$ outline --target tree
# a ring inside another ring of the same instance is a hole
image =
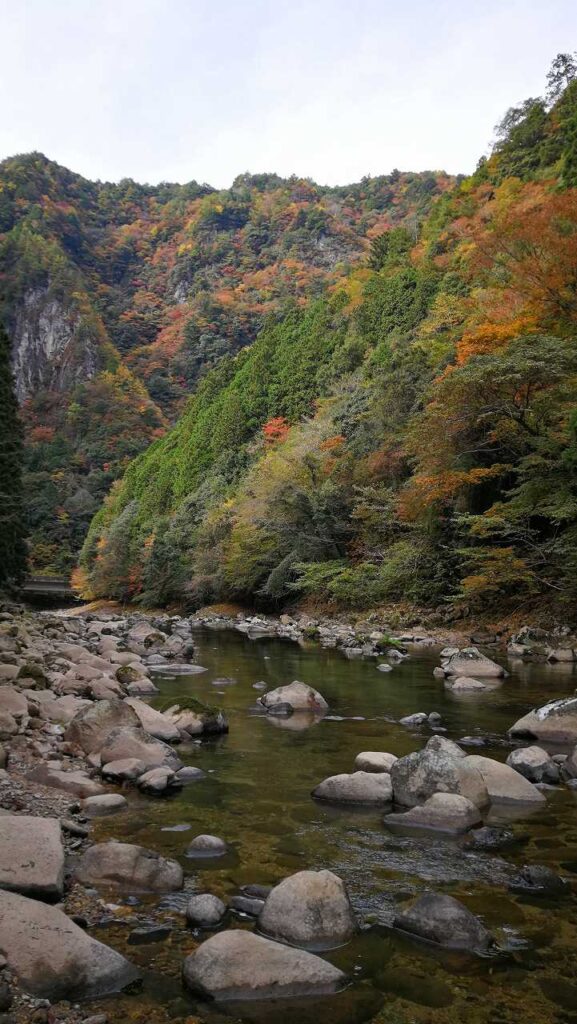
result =
[[[547,75],[547,90],[546,97],[549,104],[553,105],[572,81],[577,77],[577,70],[576,53],[559,53],[552,63],[551,68]]]
[[[4,329],[0,325],[0,586],[9,585],[21,582],[26,571],[27,558],[26,554],[22,480],[23,436],[15,393],[10,360],[10,342]]]

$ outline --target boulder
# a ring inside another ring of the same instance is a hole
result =
[[[512,830],[488,826],[484,826],[468,834],[463,841],[463,847],[471,850],[494,851],[513,846],[523,841],[522,837],[518,838]]]
[[[551,662],[559,662],[572,663],[575,659],[575,650],[570,646],[558,646],[556,647],[547,649],[547,660]]]
[[[202,834],[195,837],[190,843],[185,854],[189,857],[201,858],[210,857],[219,857],[224,855],[229,851],[226,842],[220,838],[212,835]]]
[[[482,821],[481,815],[477,806],[465,797],[455,793],[437,792],[432,795],[424,804],[413,807],[405,812],[385,815],[384,822],[387,826],[391,825],[453,833],[465,832]]]
[[[128,633],[128,639],[131,643],[144,646],[145,648],[158,647],[167,641],[167,635],[155,628],[148,621],[141,621],[131,628]]]
[[[327,995],[339,991],[347,982],[346,976],[336,967],[311,953],[279,944],[244,930],[222,931],[205,941],[183,963],[183,981],[188,988],[201,996],[219,1001],[236,1000],[283,999],[298,997]]]
[[[139,978],[139,971],[119,953],[94,939],[74,923],[59,909],[14,893],[0,892],[0,948],[23,989],[34,996],[57,1002],[61,1000],[97,999],[120,991]]]
[[[172,706],[165,711],[165,716],[177,729],[182,739],[204,734],[218,734],[228,732],[228,723],[225,715],[220,709],[208,706],[190,697],[186,701]]]
[[[150,706],[143,701],[133,697],[128,697],[125,701],[135,712],[143,728],[152,736],[165,742],[170,743],[178,742],[180,739],[180,734],[179,730],[173,722],[166,716]]]
[[[93,845],[82,855],[76,867],[76,878],[84,885],[116,888],[136,892],[171,892],[181,889],[183,884],[183,871],[178,863],[140,846],[112,841]]]
[[[46,764],[39,764],[27,774],[27,778],[48,787],[56,788],[73,795],[79,799],[102,794],[106,792],[103,786],[95,780],[90,778],[86,773],[80,770],[66,771],[50,767]]]
[[[559,780],[559,769],[546,750],[536,745],[512,751],[507,758],[506,763],[512,768],[533,783],[539,783],[556,784]]]
[[[9,740],[18,733],[18,724],[15,718],[8,712],[0,709],[0,740]]]
[[[328,708],[328,703],[318,691],[299,681],[294,681],[290,684],[268,691],[258,698],[258,702],[268,710],[279,704],[287,703],[295,710],[304,710],[316,712],[325,712]]]
[[[545,803],[545,796],[523,776],[508,765],[479,755],[468,755],[464,763],[480,773],[486,786],[491,802],[496,802],[510,804],[532,804]]]
[[[438,894],[425,894],[416,899],[408,908],[401,909],[394,917],[393,927],[416,937],[450,948],[463,949],[474,952],[486,952],[492,944],[492,936],[479,919],[452,896]]]
[[[126,726],[112,729],[100,750],[102,765],[105,766],[110,762],[129,759],[137,759],[143,762],[147,769],[163,766],[176,770],[183,766],[172,747],[159,740],[155,739],[143,730],[141,726]]]
[[[210,928],[217,927],[223,919],[226,913],[226,906],[219,898],[211,894],[200,894],[192,897],[188,902],[186,909],[186,918],[189,924],[196,927]]]
[[[184,784],[199,781],[206,778],[206,774],[202,769],[191,766],[185,766],[177,771],[175,775],[176,781],[180,784]]]
[[[391,774],[361,771],[357,771],[351,774],[342,774],[329,777],[319,784],[312,792],[312,796],[320,800],[332,802],[350,804],[385,805],[392,801]]]
[[[124,700],[103,700],[91,704],[79,712],[70,723],[65,734],[66,740],[77,745],[86,753],[100,750],[112,731],[124,726],[139,726],[139,719],[134,710]]]
[[[315,871],[304,870],[292,875],[274,887],[267,898],[258,920],[258,929],[270,938],[293,945],[313,949],[324,949],[339,946],[350,940],[357,930],[357,924],[344,882],[338,876],[327,870]]]
[[[354,766],[356,770],[365,772],[382,773],[389,773],[392,766],[398,758],[394,755],[386,752],[370,751],[363,751],[355,759]]]
[[[460,677],[471,677],[475,678],[490,677],[494,678],[504,676],[506,671],[499,665],[484,655],[475,647],[469,647],[452,654],[442,661],[445,674]]]
[[[11,890],[37,899],[55,901],[62,897],[64,874],[64,850],[62,842],[60,822],[56,819],[5,814],[1,819],[0,838],[0,889]]]
[[[472,693],[492,691],[495,687],[472,677],[465,676],[451,677],[445,678],[445,686],[448,691],[455,693]]]
[[[102,767],[102,776],[108,781],[114,782],[131,781],[135,780],[146,771],[146,767],[145,763],[137,758],[127,758],[110,762]]]
[[[40,717],[46,720],[60,723],[67,726],[77,714],[85,708],[91,706],[91,701],[72,695],[65,695],[54,699],[43,701],[39,711]],[[51,691],[41,691],[44,693],[51,693]]]
[[[509,734],[513,737],[527,738],[554,743],[577,743],[577,696],[556,700],[530,712],[517,721],[509,730]]]
[[[466,763],[464,752],[449,740],[437,736],[431,738],[424,749],[398,759],[392,767],[390,774],[395,802],[407,807],[413,807],[424,802],[436,792],[455,793],[466,798],[479,808],[485,807],[489,802],[489,795],[482,776],[474,766]]]
[[[128,807],[128,803],[125,797],[120,794],[111,793],[89,797],[81,801],[81,809],[84,814],[90,818],[106,816],[124,810]]]
[[[548,867],[540,865],[524,865],[518,875],[514,876],[509,885],[509,891],[518,894],[534,897],[555,898],[569,895],[571,890],[568,882]]]
[[[12,686],[6,685],[0,686],[0,711],[12,715],[15,719],[19,719],[28,714],[28,701],[21,691]]]
[[[159,767],[148,770],[137,778],[137,787],[143,792],[153,795],[161,795],[169,789],[180,788],[181,784],[176,779],[175,773],[172,769],[165,767]]]
[[[126,689],[129,696],[152,696],[158,693],[158,689],[149,678],[141,677],[128,685]]]
[[[407,727],[420,726],[424,725],[428,720],[428,714],[424,712],[419,712],[406,716],[405,716],[399,720],[399,724]]]

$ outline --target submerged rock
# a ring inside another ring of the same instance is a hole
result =
[[[462,949],[474,952],[487,952],[493,941],[492,936],[479,919],[457,900],[450,896],[439,894],[424,894],[407,908],[396,914],[393,923],[393,927],[415,936],[448,948]]]
[[[521,870],[511,881],[509,885],[510,892],[532,896],[553,898],[568,895],[570,891],[569,883],[548,867],[539,865],[526,865]]]
[[[16,974],[23,989],[34,996],[49,999],[54,1002],[61,1000],[96,999],[121,991],[140,977],[139,971],[119,953],[91,937],[58,909],[14,893],[0,892],[0,947],[12,971]]]
[[[313,797],[322,800],[339,803],[384,805],[392,801],[392,790],[390,774],[361,771],[357,771],[351,774],[342,774],[330,777],[321,782],[312,792]]]
[[[194,992],[217,1001],[279,999],[330,994],[343,988],[347,980],[343,972],[319,957],[305,951],[285,946],[243,930],[223,931],[208,939],[183,962],[183,978],[185,985]]]
[[[474,850],[493,851],[512,846],[521,841],[511,830],[487,826],[484,826],[471,832],[463,839],[463,848]]]
[[[228,851],[228,847],[225,841],[218,837],[207,834],[202,834],[195,837],[188,846],[186,853],[187,857],[217,857],[224,856]]]
[[[294,945],[315,949],[331,948],[347,942],[356,932],[357,924],[344,882],[337,876],[328,870],[314,871],[307,870],[296,873],[275,886],[267,898],[258,920],[259,930],[271,938]]]

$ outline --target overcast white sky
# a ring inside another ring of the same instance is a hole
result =
[[[493,127],[509,105],[544,91],[545,72],[557,52],[577,49],[577,0],[328,0],[0,0],[0,158],[34,149],[91,178],[115,181],[125,176],[148,182],[200,180],[227,187],[237,173],[271,171],[309,176],[321,183],[345,183],[396,168],[470,173],[489,143]]]

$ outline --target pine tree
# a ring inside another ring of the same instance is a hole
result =
[[[20,582],[26,571],[26,554],[22,481],[23,435],[14,388],[10,358],[10,342],[4,329],[0,325],[0,587]]]

